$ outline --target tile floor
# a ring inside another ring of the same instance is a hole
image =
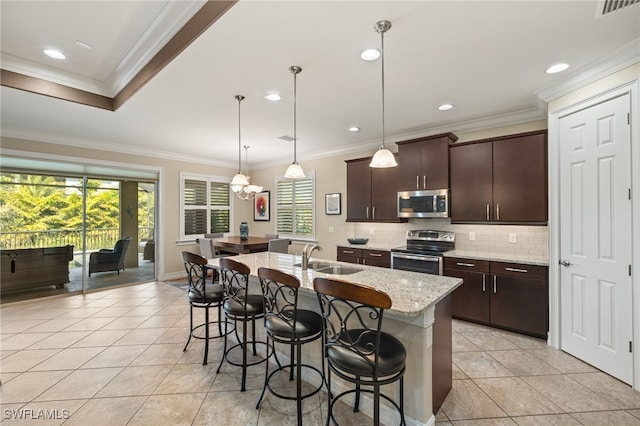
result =
[[[188,331],[188,308],[184,291],[164,283],[147,283],[81,295],[0,306],[0,379],[1,422],[5,424],[72,425],[279,425],[295,423],[295,405],[267,394],[260,410],[254,408],[262,385],[264,370],[262,364],[250,369],[246,393],[239,393],[239,369],[224,364],[221,374],[215,375],[223,344],[216,342],[210,346],[209,365],[201,366],[202,342],[192,342],[187,352],[182,351]],[[436,417],[437,425],[640,425],[640,393],[570,356],[548,347],[541,340],[454,320],[454,387]],[[323,425],[325,417],[325,394],[321,393],[304,402],[305,424]],[[370,424],[370,420],[361,413],[356,417],[342,406],[339,417],[347,424]]]

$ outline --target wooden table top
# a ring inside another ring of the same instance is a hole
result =
[[[247,240],[241,240],[239,236],[227,236],[229,237],[218,238],[213,240],[214,245],[218,247],[223,251],[241,254],[253,253],[267,251],[269,239],[262,237],[255,237],[249,236]]]

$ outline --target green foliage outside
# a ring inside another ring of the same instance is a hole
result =
[[[82,248],[82,179],[47,176],[2,173],[0,177],[0,248],[18,248],[55,246],[73,244],[77,250]],[[90,179],[87,183],[87,250],[105,247],[106,240],[113,244],[118,235],[120,210],[118,182]],[[149,197],[145,191],[139,191],[139,227],[153,227],[153,196]]]

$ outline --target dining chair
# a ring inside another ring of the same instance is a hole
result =
[[[277,239],[279,238],[279,234],[272,234],[266,233],[265,236],[265,238],[270,240],[273,239]]]
[[[316,277],[312,282],[318,298],[323,319],[324,351],[328,366],[327,376],[328,390],[328,411],[326,424],[329,425],[330,420],[337,424],[333,410],[336,403],[346,395],[355,394],[354,412],[359,412],[360,398],[362,392],[373,394],[373,424],[377,426],[380,422],[380,398],[387,400],[400,414],[401,424],[405,426],[404,409],[404,375],[407,355],[405,347],[397,338],[382,330],[384,311],[392,306],[391,298],[385,293],[366,286],[337,279]],[[331,383],[332,373],[343,380],[354,384],[355,388],[346,390],[336,395],[332,394]],[[379,387],[399,381],[399,404],[383,393]],[[362,389],[363,385],[374,389]]]
[[[290,243],[290,239],[271,239],[268,243],[268,252],[288,253],[288,251]]]

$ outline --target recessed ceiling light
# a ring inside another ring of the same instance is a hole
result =
[[[367,49],[363,51],[362,52],[360,56],[361,58],[362,59],[366,61],[373,61],[379,58],[380,56],[380,51],[376,49]]]
[[[563,71],[569,68],[569,64],[565,63],[559,63],[551,66],[546,70],[546,73],[551,74],[558,73]]]
[[[360,130],[360,128],[356,126],[353,126],[348,129],[349,132],[359,132]]]
[[[441,105],[437,108],[441,111],[445,111],[450,110],[454,108],[454,105],[446,103]]]
[[[54,49],[46,49],[42,51],[48,56],[55,59],[61,59],[59,60],[66,59],[66,57],[63,53],[58,50]]]
[[[275,93],[269,93],[264,97],[268,100],[274,102],[280,101],[281,100],[281,96],[279,94]]]

